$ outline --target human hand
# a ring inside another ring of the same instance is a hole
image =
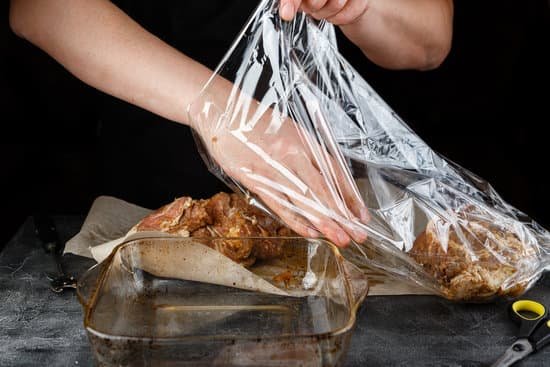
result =
[[[337,162],[336,158],[319,145],[313,137],[291,119],[282,119],[270,109],[266,109],[264,113],[250,112],[244,120],[241,116],[231,116],[232,122],[220,122],[222,117],[210,112],[202,121],[194,121],[193,126],[200,136],[209,154],[230,178],[236,183],[243,186],[258,197],[294,231],[305,237],[318,237],[320,233],[339,246],[345,246],[353,239],[358,242],[363,242],[367,236],[365,231],[358,223],[368,221],[369,215],[360,195],[353,184],[353,180],[347,170],[344,162]]]
[[[355,22],[368,10],[369,0],[281,0],[279,9],[281,18],[287,21],[292,20],[298,11],[303,11],[316,19],[324,19],[336,25],[347,25]]]

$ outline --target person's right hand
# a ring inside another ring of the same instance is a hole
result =
[[[281,0],[280,5],[280,12],[281,18],[287,21],[291,21],[295,16],[298,11],[303,11],[317,20],[324,19],[336,25],[346,25],[354,23],[365,14],[369,6],[369,0]]]
[[[295,232],[306,237],[316,237],[321,233],[338,246],[346,246],[352,238],[360,243],[366,239],[366,232],[356,223],[368,221],[368,212],[346,168],[318,144],[316,140],[290,119],[281,120],[269,109],[258,118],[243,119],[239,116],[227,117],[227,112],[223,118],[231,118],[232,122],[222,121],[221,113],[191,124],[201,137],[210,155],[229,177],[256,195]],[[248,116],[256,115],[249,112]]]

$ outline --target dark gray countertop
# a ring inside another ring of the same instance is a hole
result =
[[[490,364],[513,342],[517,327],[509,321],[506,310],[507,304],[503,301],[490,304],[455,304],[436,297],[426,296],[386,296],[382,297],[368,297],[359,314],[356,328],[347,360],[346,366],[485,366]],[[81,308],[73,291],[57,295],[50,291],[44,273],[54,269],[54,264],[44,252],[35,236],[32,222],[29,218],[0,254],[0,366],[93,366],[92,354],[82,324]],[[78,232],[83,219],[76,217],[58,217],[56,224],[63,242]],[[550,278],[547,274],[526,296],[550,305]],[[64,261],[70,273],[77,276],[94,263],[90,260],[70,255]],[[550,346],[544,350],[530,357],[517,366],[550,366]]]

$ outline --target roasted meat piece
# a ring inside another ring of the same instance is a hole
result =
[[[450,299],[468,301],[485,300],[497,295],[510,296],[516,296],[522,293],[527,285],[525,280],[517,281],[526,278],[517,276],[519,272],[526,271],[537,261],[535,248],[522,242],[512,228],[474,216],[469,209],[458,214],[457,223],[452,225],[442,219],[438,219],[430,221],[425,231],[418,236],[413,247],[409,253],[426,271],[437,279],[445,296]]]
[[[212,241],[211,246],[233,260],[247,266],[251,265],[258,259],[267,259],[280,256],[282,250],[280,244],[268,239],[263,240],[227,239],[233,237],[270,237],[295,235],[292,231],[260,210],[250,205],[242,198],[236,194],[219,193],[207,200],[195,200],[189,197],[178,198],[173,202],[159,209],[145,218],[133,228],[132,232],[151,231],[160,231],[185,237],[223,237],[218,241]]]

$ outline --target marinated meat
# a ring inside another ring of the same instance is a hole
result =
[[[425,231],[418,236],[412,249],[409,253],[426,271],[438,280],[446,297],[455,300],[483,300],[496,295],[516,296],[522,293],[527,285],[525,281],[521,282],[514,281],[518,272],[525,270],[536,260],[536,253],[534,248],[521,242],[517,235],[511,230],[502,225],[491,223],[470,215],[468,211],[459,214],[458,223],[452,226],[447,222],[441,219],[430,221]]]
[[[200,201],[196,201],[189,197],[183,197],[177,199],[173,202],[162,207],[145,218],[134,227],[134,231],[159,231],[179,235],[187,238],[191,232],[208,224],[211,219],[204,208],[204,204]]]
[[[267,259],[281,256],[282,249],[280,244],[269,239],[259,240],[235,239],[229,238],[291,236],[295,235],[292,231],[257,208],[250,205],[242,198],[236,194],[219,193],[207,200],[195,200],[189,197],[182,197],[169,204],[164,206],[144,219],[133,228],[132,232],[149,231],[160,231],[185,237],[223,237],[218,241],[210,241],[210,246],[237,262],[241,263],[246,266],[252,265],[257,259]]]

